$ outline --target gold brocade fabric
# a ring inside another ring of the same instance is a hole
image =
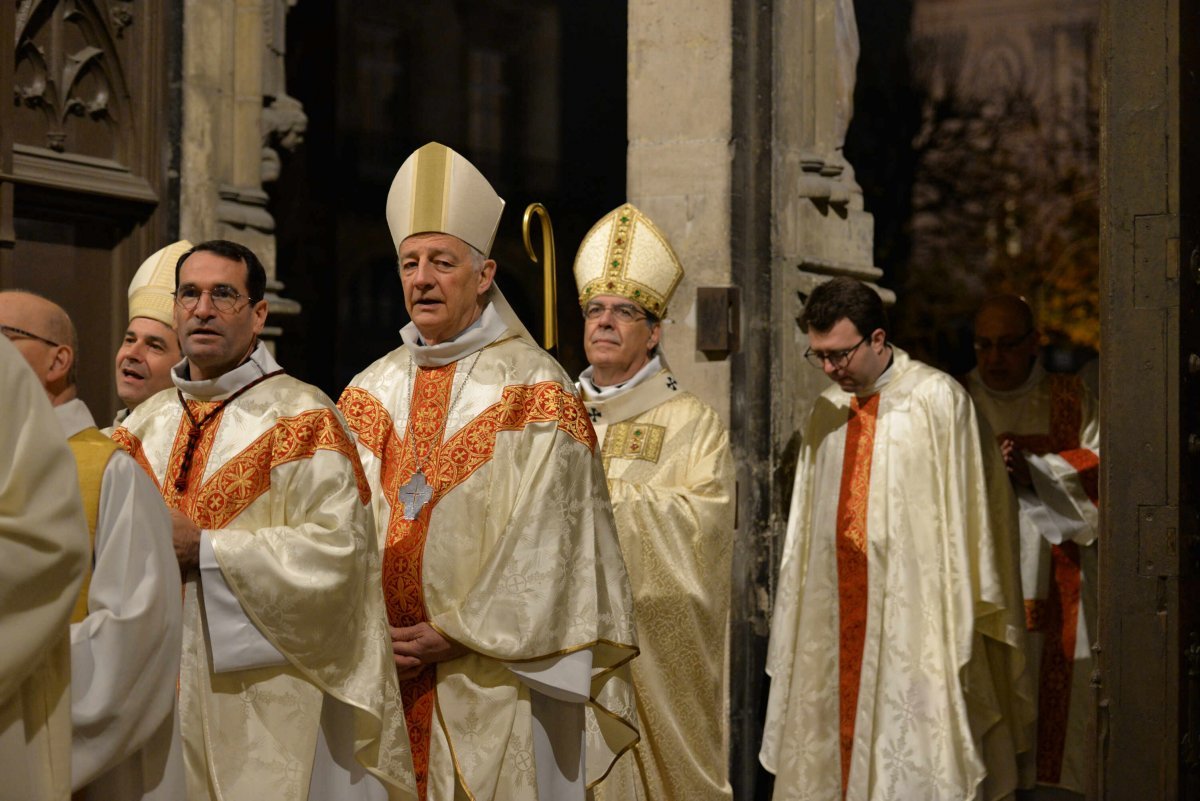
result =
[[[419,517],[428,519],[419,565],[410,580],[417,586],[388,586],[389,611],[423,603],[425,619],[447,637],[470,648],[468,655],[438,664],[428,745],[414,741],[414,759],[426,765],[429,799],[453,799],[459,783],[476,799],[537,799],[528,688],[506,667],[590,648],[593,656],[591,699],[586,709],[587,777],[592,784],[637,740],[636,718],[627,662],[637,653],[629,585],[603,487],[604,478],[591,425],[564,372],[541,349],[524,338],[506,335],[456,364],[433,368],[421,381],[440,401],[419,404],[419,424],[438,444],[417,443],[434,497]],[[406,347],[386,355],[353,380],[338,403],[357,436],[382,541],[391,549],[406,530],[397,493],[417,469],[414,444],[407,436],[416,369]]]
[[[776,775],[774,799],[878,801],[885,799],[993,799],[1014,792],[1017,753],[1027,748],[1034,707],[1022,653],[1024,622],[1019,585],[1014,509],[999,453],[981,446],[982,435],[969,397],[951,378],[895,350],[889,379],[879,391],[866,521],[868,560],[866,626],[848,779],[843,791],[840,766],[838,573],[835,535],[851,396],[833,385],[817,399],[805,432],[798,464],[773,616],[767,668],[772,678],[760,761]]]
[[[633,799],[723,801],[732,798],[727,765],[728,738],[726,656],[734,514],[734,473],[727,432],[714,410],[689,392],[677,391],[649,409],[626,418],[609,410],[602,450],[618,533],[633,589],[640,654],[632,665],[642,737],[634,751],[619,759],[611,774],[595,788],[596,801],[629,801]],[[665,373],[629,390],[628,395],[651,394]]]
[[[96,530],[100,501],[102,478],[109,459],[116,450],[116,445],[107,437],[93,427],[81,431],[69,438],[68,443],[75,460],[79,478],[79,487],[90,538],[90,551],[94,556],[95,550]],[[92,568],[89,562],[85,567],[84,580],[71,617],[71,623],[81,622],[88,615],[88,597]]]
[[[1083,793],[1088,782],[1087,727],[1093,690],[1090,685],[1094,664],[1091,643],[1098,626],[1098,556],[1095,541],[1100,526],[1094,496],[1094,482],[1099,463],[1099,410],[1095,399],[1076,376],[1047,373],[1038,366],[1023,387],[1004,393],[991,391],[974,371],[965,383],[980,412],[997,436],[1011,436],[1021,449],[1044,458],[1052,486],[1040,485],[1025,493],[1026,502],[1054,507],[1075,522],[1072,533],[1042,532],[1037,521],[1021,515],[1021,574],[1028,619],[1026,652],[1032,674],[1038,677],[1036,684],[1039,713],[1036,747],[1022,760],[1022,787],[1045,784]],[[1050,534],[1062,542],[1053,546],[1045,535]],[[1064,617],[1063,606],[1075,612]]]
[[[66,801],[71,791],[70,645],[68,619],[79,592],[85,562],[89,556],[86,524],[78,493],[75,465],[41,385],[23,358],[6,339],[0,338],[0,503],[0,798],[4,801]]]
[[[313,387],[284,375],[259,383],[233,401],[205,426],[193,453],[184,490],[177,487],[190,425],[174,392],[161,392],[139,406],[112,435],[157,482],[169,506],[181,509],[209,534],[222,574],[256,628],[287,658],[287,665],[213,673],[208,632],[195,575],[186,582],[179,705],[189,797],[230,801],[306,801],[323,702],[333,698],[354,708],[355,757],[370,771],[384,780],[394,798],[412,798],[413,779],[382,603],[379,556],[368,500],[370,495],[348,432],[330,400]],[[216,405],[187,397],[198,420]]]

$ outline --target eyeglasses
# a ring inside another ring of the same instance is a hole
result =
[[[231,287],[224,285],[220,285],[209,290],[203,290],[191,285],[185,285],[174,292],[175,302],[186,311],[191,312],[197,307],[203,294],[207,293],[214,307],[221,312],[231,313],[237,310],[239,301],[245,297]]]
[[[16,327],[5,325],[0,325],[0,332],[11,341],[19,339],[32,339],[53,347],[59,347],[60,343],[55,342],[51,340]]]
[[[986,338],[978,338],[974,340],[973,346],[976,352],[985,352],[993,350],[1000,352],[1010,352],[1017,349],[1033,334],[1032,330],[1018,336],[1000,337],[994,341]]]
[[[619,322],[631,323],[647,319],[647,314],[634,304],[618,304],[611,306],[599,303],[589,303],[583,310],[583,315],[586,320],[593,321],[597,320],[606,312],[610,312]]]
[[[842,369],[848,364],[856,350],[866,341],[868,337],[863,337],[857,344],[848,349],[838,351],[824,352],[813,351],[810,347],[804,354],[805,359],[817,369],[822,369],[826,361],[835,369]]]

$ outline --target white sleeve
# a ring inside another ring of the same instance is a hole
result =
[[[535,762],[538,786],[538,797],[567,801],[573,799],[583,801],[586,790],[585,702],[589,699],[593,658],[591,650],[585,649],[564,656],[507,666],[530,690]]]
[[[71,712],[73,728],[71,777],[74,788],[79,789],[144,746],[172,715],[181,649],[181,583],[172,543],[172,526],[169,513],[153,483],[127,454],[118,451],[110,459],[103,474],[97,520],[94,568],[88,591],[88,616],[71,627]]]
[[[250,619],[246,616],[239,601],[225,580],[215,556],[209,530],[202,530],[200,542],[200,585],[203,596],[206,623],[214,672],[218,673],[287,664],[287,660],[270,641],[265,638]]]
[[[1089,545],[1096,539],[1099,521],[1098,510],[1095,504],[1087,497],[1077,469],[1056,453],[1041,455],[1026,454],[1034,489],[1042,506],[1039,528],[1052,544],[1061,544],[1066,541],[1074,541],[1081,545]]]

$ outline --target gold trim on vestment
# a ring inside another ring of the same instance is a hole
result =
[[[620,750],[616,752],[608,767],[600,777],[586,785],[586,789],[590,790],[603,781],[611,772],[617,763],[624,754],[636,747],[641,740],[640,730],[631,725],[628,721],[605,707],[593,697],[589,696],[589,701],[594,709],[604,713],[634,733],[634,739]]]
[[[475,797],[467,783],[461,768],[455,748],[450,736],[450,732],[441,711],[440,700],[436,692],[434,694],[435,708],[442,731],[448,746],[458,782],[467,796],[472,801],[476,801]],[[436,672],[436,662],[434,666]]]

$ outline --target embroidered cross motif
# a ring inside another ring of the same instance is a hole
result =
[[[602,413],[597,409],[593,407],[589,409],[588,413],[593,423],[602,417]]]
[[[404,520],[414,521],[424,505],[430,501],[433,495],[433,489],[427,482],[423,472],[419,470],[400,488],[398,495],[404,507]]]
[[[667,381],[667,387],[673,391],[676,391],[678,386],[677,382],[673,376],[668,376]]]

